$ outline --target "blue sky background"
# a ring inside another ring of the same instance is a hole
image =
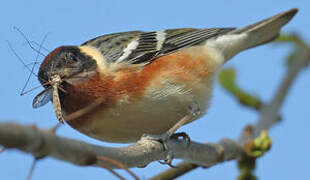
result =
[[[36,90],[24,96],[18,96],[29,73],[15,57],[6,44],[8,39],[27,64],[35,61],[36,53],[27,46],[24,39],[12,27],[17,26],[26,34],[29,39],[40,42],[46,33],[51,32],[43,46],[51,50],[61,45],[78,45],[87,40],[106,33],[134,30],[157,30],[170,28],[193,27],[201,28],[210,27],[239,27],[247,25],[285,10],[296,7],[301,10],[296,17],[284,28],[284,32],[297,32],[310,43],[310,2],[306,0],[293,0],[272,1],[268,0],[252,1],[245,0],[191,1],[166,1],[162,0],[150,1],[124,1],[116,0],[110,1],[96,0],[80,1],[63,1],[13,0],[0,2],[0,57],[1,61],[0,80],[1,84],[0,93],[1,100],[0,105],[1,112],[0,117],[0,122],[17,122],[23,124],[34,124],[42,128],[52,127],[57,121],[52,108],[51,103],[39,109],[32,109],[32,99],[41,90]],[[274,141],[271,151],[258,161],[256,173],[260,179],[304,179],[309,176],[310,148],[309,140],[310,128],[309,114],[310,70],[308,69],[300,74],[289,94],[281,111],[284,118],[282,122],[269,132]],[[285,72],[283,60],[290,51],[290,45],[280,45],[270,44],[241,53],[233,58],[225,67],[234,66],[238,72],[238,83],[247,90],[257,95],[264,101],[269,101],[276,89]],[[225,137],[237,138],[245,124],[257,122],[258,114],[254,111],[239,106],[237,102],[220,87],[216,85],[211,107],[207,115],[201,119],[180,129],[189,134],[193,140],[204,142],[216,142]],[[32,180],[74,179],[78,180],[91,179],[116,179],[104,169],[89,167],[80,167],[50,158],[46,158],[39,162],[33,176]],[[18,151],[9,150],[0,155],[0,172],[1,179],[9,180],[14,179],[25,179],[33,157]],[[208,169],[197,169],[179,179],[236,179],[238,172],[236,162],[227,162]],[[58,131],[59,135],[105,146],[118,146],[90,139],[66,125]],[[167,168],[155,162],[143,169],[132,168],[141,178],[145,179],[162,171]],[[32,87],[39,84],[34,76],[28,86]]]

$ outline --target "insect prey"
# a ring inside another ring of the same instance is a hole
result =
[[[62,81],[59,75],[55,75],[51,77],[51,82],[53,89],[52,97],[53,103],[54,111],[58,120],[63,124],[64,123],[63,116],[62,112],[61,107],[59,96],[58,89]]]

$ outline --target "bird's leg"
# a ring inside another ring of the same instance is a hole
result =
[[[142,138],[148,138],[146,139],[156,140],[163,144],[164,150],[167,150],[168,152],[167,159],[162,162],[160,161],[161,164],[166,164],[170,166],[171,167],[176,167],[172,165],[172,161],[174,157],[174,155],[170,148],[169,147],[167,141],[170,139],[178,139],[180,136],[187,144],[188,147],[190,144],[190,137],[184,132],[175,133],[179,128],[187,123],[188,123],[194,118],[200,114],[200,110],[199,106],[196,106],[199,104],[195,104],[195,106],[191,106],[189,109],[189,113],[186,115],[180,120],[172,127],[167,131],[164,133],[159,135],[143,134]]]

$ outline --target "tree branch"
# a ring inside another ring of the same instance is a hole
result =
[[[280,109],[287,94],[294,81],[297,77],[299,73],[302,70],[309,64],[310,60],[310,50],[305,48],[301,51],[301,52],[293,61],[283,79],[282,82],[275,95],[269,104],[263,106],[263,108],[261,112],[261,115],[255,126],[254,137],[257,137],[261,131],[265,129],[267,130],[271,128],[278,120],[277,116],[279,109]]]
[[[22,151],[30,153],[37,157],[51,156],[57,159],[70,162],[77,165],[86,166],[84,165],[99,166],[104,162],[107,167],[114,168],[118,168],[114,164],[107,161],[103,161],[101,157],[107,157],[115,160],[129,167],[141,167],[146,165],[151,162],[165,159],[167,155],[167,151],[163,150],[162,144],[156,141],[147,139],[143,139],[132,145],[126,147],[118,148],[102,147],[71,139],[61,137],[54,135],[51,131],[41,130],[38,129],[34,126],[24,126],[12,123],[0,123],[0,144],[7,148],[16,148]],[[191,142],[189,148],[184,141],[178,140],[169,140],[168,144],[172,151],[174,152],[175,158],[180,158],[199,165],[208,167],[223,161],[234,159],[240,154],[241,147],[233,141],[228,139],[223,139],[218,144],[212,143],[203,144],[195,142]]]

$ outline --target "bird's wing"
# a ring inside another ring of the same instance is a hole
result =
[[[88,41],[81,45],[92,46],[96,48],[101,52],[108,62],[112,63],[141,64],[147,64],[159,57],[176,51],[182,48],[193,46],[205,42],[207,39],[219,36],[235,29],[236,28],[214,28],[202,29],[185,28],[181,29],[172,29],[160,31],[147,32],[135,31],[111,34],[98,37]]]

